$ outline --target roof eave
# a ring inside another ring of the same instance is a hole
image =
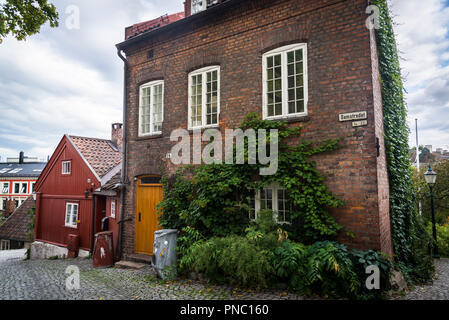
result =
[[[129,46],[156,34],[170,30],[177,27],[209,16],[241,2],[247,1],[249,0],[229,0],[213,6],[208,9],[176,21],[167,25],[154,29],[144,32],[134,37],[128,39],[115,45],[118,50],[124,50]]]

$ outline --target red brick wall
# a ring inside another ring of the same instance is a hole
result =
[[[220,129],[235,127],[240,123],[248,112],[262,113],[262,54],[274,48],[293,43],[308,42],[308,61],[309,93],[308,116],[297,120],[293,125],[303,125],[303,138],[319,142],[331,138],[342,138],[342,149],[315,157],[318,169],[327,175],[326,183],[346,204],[333,212],[338,221],[346,228],[339,239],[353,247],[378,249],[390,253],[388,210],[388,182],[386,173],[382,134],[382,113],[379,87],[376,68],[377,60],[369,31],[365,25],[367,0],[255,0],[236,2],[234,6],[214,15],[191,19],[188,24],[164,31],[125,50],[130,64],[128,94],[128,123],[125,127],[128,143],[128,177],[130,184],[127,189],[125,207],[125,218],[132,218],[124,224],[124,253],[129,254],[134,252],[135,208],[135,176],[147,174],[161,174],[161,170],[174,171],[174,166],[164,157],[173,144],[169,139],[172,130],[187,127],[187,76],[190,71],[212,64],[221,66],[221,100]],[[138,138],[138,89],[140,84],[157,79],[165,79],[165,115],[162,135],[149,138]],[[368,126],[353,129],[351,122],[338,122],[338,114],[366,110],[368,114]],[[376,136],[380,138],[381,156],[377,157]],[[152,49],[155,54],[149,61],[146,53]],[[354,238],[346,236],[347,230],[355,234]]]

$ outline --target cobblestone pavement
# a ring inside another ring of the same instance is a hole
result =
[[[405,296],[395,298],[397,299],[408,300],[449,300],[449,259],[442,259],[438,260],[435,260],[435,278],[433,283],[428,285],[414,287],[412,290],[406,293]]]
[[[41,260],[25,261],[21,259],[22,253],[18,252],[7,258],[0,258],[0,300],[120,300],[136,300],[143,299],[147,300],[190,299],[196,300],[203,299],[215,300],[228,299],[268,300],[279,299],[304,299],[299,296],[281,291],[252,292],[236,290],[230,287],[222,286],[212,286],[200,281],[182,280],[171,282],[164,282],[156,278],[152,268],[147,266],[139,270],[112,268],[102,269],[93,269],[91,259]],[[80,271],[80,290],[68,291],[65,285],[66,279],[70,275],[65,273],[66,268],[71,265],[77,266]]]

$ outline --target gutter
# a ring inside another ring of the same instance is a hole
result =
[[[119,219],[118,223],[119,227],[118,233],[117,258],[121,260],[122,252],[122,245],[121,245],[123,233],[124,212],[125,198],[126,185],[125,183],[127,175],[126,169],[127,137],[126,133],[127,127],[127,107],[128,85],[128,68],[129,70],[128,60],[123,56],[121,48],[117,44],[117,54],[124,63],[124,78],[123,115],[123,129],[122,152],[122,164],[120,180],[120,202]]]

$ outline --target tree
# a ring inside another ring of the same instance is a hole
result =
[[[435,186],[433,188],[434,194],[435,214],[437,224],[443,224],[448,221],[449,213],[449,161],[444,161],[442,162],[433,164],[432,168],[437,174],[437,178]],[[424,219],[427,223],[431,221],[431,213],[429,189],[425,181],[424,176],[425,170],[420,170],[419,177],[415,170],[414,181],[417,192],[417,198],[422,204],[422,212]]]
[[[5,0],[5,3],[0,4],[0,44],[3,38],[10,34],[18,40],[24,40],[28,37],[39,32],[42,25],[48,21],[51,27],[58,27],[58,18],[59,16],[54,5],[45,0]]]

